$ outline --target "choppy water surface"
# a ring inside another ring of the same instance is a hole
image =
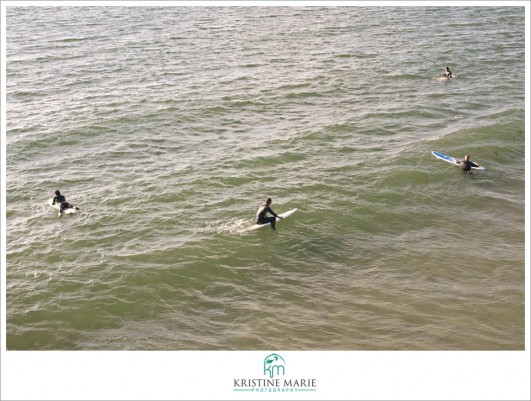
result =
[[[525,42],[524,7],[7,7],[7,132],[6,136],[7,222],[7,349],[232,350],[236,349],[351,350],[415,350],[524,349]],[[270,195],[277,213],[296,207],[300,210],[273,230],[245,233],[259,205]],[[469,176],[430,155],[433,150],[460,157],[467,153],[487,170]],[[58,188],[83,212],[61,218],[45,203]],[[447,64],[457,78],[444,83],[435,79]]]

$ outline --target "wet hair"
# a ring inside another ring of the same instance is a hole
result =
[[[60,196],[60,192],[61,191],[57,190],[55,191],[55,195]]]
[[[266,204],[267,202],[268,204],[272,202],[272,199],[271,198],[267,198],[266,200]]]

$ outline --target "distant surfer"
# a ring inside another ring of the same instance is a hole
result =
[[[61,194],[59,190],[55,190],[55,196],[52,201],[52,205],[58,204],[60,205],[59,214],[60,217],[64,210],[70,208],[74,208],[74,206],[67,202],[66,198],[65,196]],[[76,210],[78,209],[77,207]]]
[[[267,198],[264,204],[258,209],[255,220],[255,224],[264,224],[271,223],[271,229],[276,230],[275,226],[276,218],[282,219],[282,217],[278,216],[270,207],[272,200],[271,198]],[[270,214],[273,216],[266,216]]]
[[[474,163],[470,161],[470,159],[469,155],[465,155],[463,160],[461,162],[461,166],[464,174],[471,174],[471,170],[475,165]]]
[[[452,72],[450,71],[448,66],[446,66],[444,72],[444,77],[451,78],[452,78]]]

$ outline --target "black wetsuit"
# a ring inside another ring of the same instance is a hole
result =
[[[72,207],[66,200],[65,196],[63,195],[58,195],[53,198],[52,205],[55,205],[56,203],[60,203],[60,213],[62,213],[64,209],[66,209]]]
[[[263,204],[259,209],[256,216],[255,220],[255,224],[264,224],[271,223],[272,230],[273,229],[275,229],[275,226],[277,214],[266,204]],[[267,213],[268,213],[275,217],[266,217]]]
[[[471,174],[471,170],[473,166],[475,166],[474,162],[468,161],[463,160],[462,162],[461,160],[462,169],[464,173]]]

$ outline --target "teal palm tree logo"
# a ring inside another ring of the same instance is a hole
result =
[[[283,358],[279,355],[274,353],[270,355],[264,359],[264,375],[268,375],[270,379],[277,375],[285,375],[285,362]]]

